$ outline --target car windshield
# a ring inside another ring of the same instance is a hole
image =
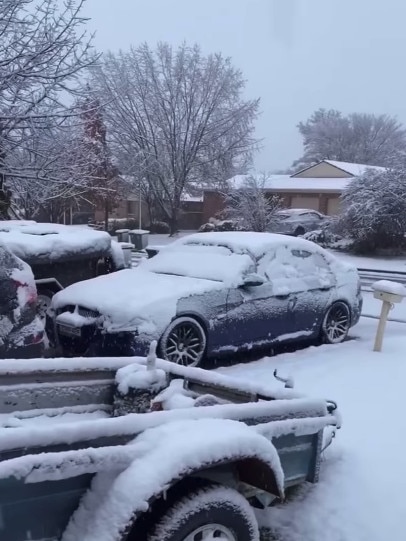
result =
[[[166,274],[185,277],[208,280],[230,284],[240,283],[244,275],[255,270],[255,266],[250,256],[241,254],[236,254],[226,247],[208,245],[178,244],[175,246],[171,246],[164,249],[158,254],[144,263],[143,268],[158,274]]]

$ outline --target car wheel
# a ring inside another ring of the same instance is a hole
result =
[[[351,324],[351,315],[350,310],[347,304],[341,301],[335,303],[329,308],[324,317],[322,325],[322,342],[330,344],[335,344],[343,342],[347,337]]]
[[[295,229],[294,236],[301,236],[305,234],[305,228],[303,226],[299,226]]]
[[[51,290],[41,288],[38,290],[37,305],[37,314],[41,320],[45,320],[46,313],[51,304],[52,298],[54,294]]]
[[[217,485],[209,485],[191,491],[176,501],[172,502],[168,509],[156,522],[151,531],[147,536],[147,541],[200,541],[212,539],[217,539],[224,541],[259,541],[259,535],[258,526],[253,511],[245,498],[234,489]]]
[[[205,331],[201,325],[195,319],[188,317],[180,317],[172,322],[168,327],[162,337],[160,343],[160,354],[163,359],[186,366],[197,366],[202,360],[205,353],[207,340]]]

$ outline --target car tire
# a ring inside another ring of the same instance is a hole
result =
[[[175,319],[168,327],[161,338],[159,346],[159,354],[164,359],[184,366],[195,367],[201,363],[205,355],[207,342],[206,333],[203,327],[196,319],[187,316]]]
[[[208,484],[188,492],[181,497],[172,501],[162,515],[157,517],[155,523],[146,537],[146,541],[199,541],[211,535],[208,539],[217,538],[224,541],[259,541],[259,534],[258,525],[253,511],[246,499],[234,489],[215,484]]]
[[[325,314],[323,319],[321,333],[321,342],[327,344],[335,344],[342,343],[347,338],[351,325],[351,314],[349,306],[344,301],[338,301],[331,305]]]
[[[295,229],[294,236],[296,237],[304,235],[305,233],[306,232],[304,227],[303,226],[299,226]]]

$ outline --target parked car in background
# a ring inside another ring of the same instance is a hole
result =
[[[184,237],[164,248],[154,258],[144,261],[139,267],[75,284],[56,294],[47,316],[47,334],[53,347],[59,347],[63,356],[82,355],[144,355],[152,339],[158,341],[160,357],[186,365],[199,365],[204,358],[281,342],[298,342],[306,339],[337,343],[345,339],[351,326],[358,322],[362,303],[359,277],[356,268],[342,263],[320,247],[306,240],[266,233],[231,232],[227,233],[200,233]]]
[[[44,318],[52,297],[56,292],[74,283],[124,268],[124,259],[122,250],[119,244],[113,241],[108,233],[90,229],[49,223],[39,223],[28,221],[11,220],[0,222],[0,241],[5,245],[18,257],[29,264],[34,274],[38,292],[37,310],[40,317]]]
[[[43,352],[44,328],[36,314],[37,291],[33,275],[28,265],[16,257],[0,243],[0,359],[9,358],[24,358],[41,357]]]
[[[314,210],[308,209],[284,209],[277,212],[274,226],[272,228],[272,232],[297,236],[303,235],[307,232],[320,229],[328,219],[328,217]]]

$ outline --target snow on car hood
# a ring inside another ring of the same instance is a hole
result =
[[[151,339],[162,332],[176,314],[177,303],[180,298],[203,293],[215,289],[220,289],[224,287],[224,283],[201,279],[170,275],[156,274],[142,268],[124,270],[71,285],[53,297],[51,309],[56,310],[60,309],[67,305],[77,305],[98,311],[102,316],[104,329],[108,332],[117,332],[129,330],[135,330]]]

